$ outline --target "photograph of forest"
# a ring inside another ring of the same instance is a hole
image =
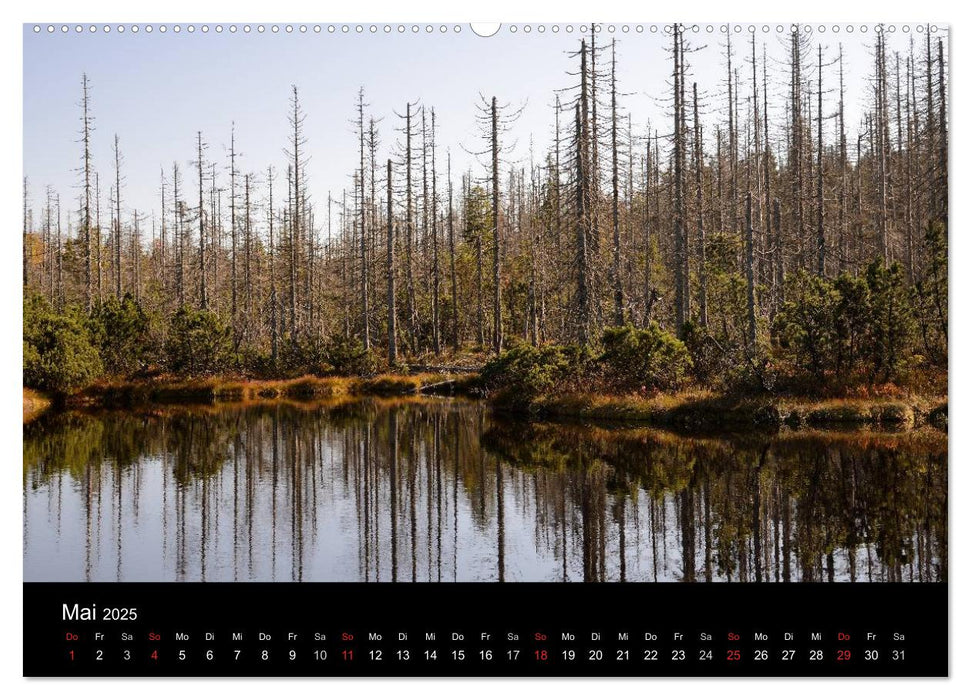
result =
[[[490,39],[456,25],[25,25],[23,228],[24,580],[183,581],[947,581],[947,514],[949,34],[936,25],[593,25],[505,25]]]

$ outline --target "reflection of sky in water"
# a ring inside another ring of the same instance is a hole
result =
[[[349,416],[283,407],[243,409],[145,419],[124,414],[54,418],[25,430],[24,580],[252,580],[381,581],[560,580],[681,580],[692,569],[697,580],[783,579],[932,580],[944,577],[939,562],[946,557],[946,448],[880,446],[820,439],[793,443],[679,439],[642,430],[614,432],[550,426],[535,429],[491,423],[478,405],[433,402],[388,410],[371,407]],[[397,422],[397,463],[390,427]]]

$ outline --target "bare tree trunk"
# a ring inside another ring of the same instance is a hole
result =
[[[425,105],[421,106],[421,161],[422,171],[421,212],[420,243],[419,257],[422,264],[427,264],[430,258],[429,253],[429,204],[428,181],[428,136]],[[426,297],[430,297],[430,269],[420,276]]]
[[[858,251],[863,249],[863,237],[864,216],[863,207],[863,168],[858,166],[857,170],[856,193],[856,228],[855,235]],[[857,137],[856,158],[857,163],[861,163],[862,142],[863,136],[862,134]],[[858,266],[862,259],[862,254],[858,252],[855,257],[854,266]]]
[[[492,167],[492,222],[493,244],[493,320],[492,351],[498,355],[503,345],[501,278],[502,245],[499,204],[499,152],[498,129],[498,111],[496,97],[491,98],[491,145]]]
[[[252,231],[251,194],[251,174],[247,172],[244,176],[244,287],[245,291],[244,298],[244,333],[247,340],[251,339],[253,322],[252,303],[253,287],[252,264],[253,250]]]
[[[48,301],[53,307],[55,302],[55,264],[56,252],[54,249],[54,240],[52,222],[52,188],[48,185],[46,189],[44,221],[44,245],[46,269],[44,272],[46,273],[48,285]]]
[[[450,266],[452,330],[452,343],[454,353],[458,354],[461,344],[459,329],[458,291],[456,265],[456,254],[454,230],[452,186],[450,152],[447,156],[448,202],[447,223]]]
[[[394,260],[395,256],[395,237],[393,217],[392,161],[388,158],[386,167],[387,189],[386,216],[387,220],[386,259],[387,292],[388,300],[388,356],[389,364],[393,367],[397,362],[397,320]]]
[[[905,212],[901,208],[905,205],[906,197],[904,191],[907,185],[905,181],[904,172],[905,161],[904,154],[905,145],[903,135],[904,126],[903,122],[901,100],[901,86],[900,55],[899,51],[894,51],[895,91],[895,109],[896,143],[890,143],[890,160],[892,176],[891,197],[892,215],[894,223],[894,232],[899,231],[901,222],[906,226]],[[904,249],[903,253],[906,263],[908,254],[906,240],[907,232],[904,231]],[[906,275],[910,275],[909,265],[906,270]]]
[[[589,344],[590,320],[589,279],[588,274],[589,264],[587,242],[588,242],[586,221],[588,217],[586,209],[587,198],[586,187],[586,165],[582,111],[581,106],[578,102],[576,109],[576,201],[577,291],[579,314],[578,342],[582,345]]]
[[[341,204],[341,246],[340,261],[341,271],[340,275],[343,317],[343,338],[350,338],[351,330],[350,316],[351,306],[350,296],[353,285],[351,279],[352,275],[349,264],[349,258],[353,257],[351,236],[355,227],[349,224],[349,218],[346,203],[346,190],[343,190]]]
[[[817,148],[818,152],[817,165],[816,197],[817,203],[817,275],[821,277],[825,276],[825,267],[826,245],[824,226],[823,171],[823,154],[824,150],[822,126],[823,117],[822,110],[822,51],[821,44],[818,48],[817,105]]]
[[[777,253],[776,248],[779,244],[779,234],[774,225],[774,213],[772,209],[772,190],[771,185],[773,168],[771,158],[768,111],[767,66],[766,51],[763,43],[763,127],[764,149],[763,167],[765,182],[765,194],[766,232],[765,236],[769,250],[770,283],[772,304],[772,312],[778,309],[781,292],[782,278],[777,266],[778,262],[781,258],[781,253]]]
[[[629,315],[633,316],[633,299],[636,282],[635,262],[637,245],[635,233],[635,183],[634,175],[635,167],[633,118],[629,110],[627,116],[627,127],[626,158],[627,164],[624,196],[626,210],[624,230],[625,237],[624,286],[632,292],[625,298],[625,304],[629,311]]]
[[[576,179],[577,277],[577,297],[579,312],[578,327],[578,338],[581,345],[589,344],[592,321],[592,302],[593,284],[591,270],[592,199],[588,157],[590,152],[589,104],[587,74],[587,50],[585,42],[581,41],[581,91],[576,110]]]
[[[360,152],[360,221],[361,229],[360,246],[361,276],[360,284],[363,333],[363,343],[365,350],[370,349],[369,294],[368,284],[369,280],[367,249],[367,235],[365,197],[365,139],[363,109],[363,88],[359,91],[358,110],[358,117]]]
[[[287,178],[288,182],[288,193],[289,225],[288,229],[289,281],[288,295],[289,307],[289,333],[291,345],[296,341],[296,299],[297,275],[296,246],[297,246],[295,217],[297,213],[297,207],[294,201],[295,197],[295,191],[293,185],[293,164],[288,164]]]
[[[304,300],[306,324],[306,333],[311,334],[316,333],[316,325],[317,313],[315,288],[317,248],[314,230],[314,221],[313,212],[308,202],[309,190],[305,179],[301,194],[300,203],[302,215],[302,229],[306,243],[306,258],[304,280]]]
[[[926,86],[925,96],[926,104],[925,111],[927,142],[926,148],[927,166],[926,177],[929,182],[934,182],[932,160],[937,151],[936,126],[936,116],[933,103],[934,90],[933,83],[933,62],[930,25],[925,25],[924,31],[926,39],[926,47],[925,56],[926,66],[925,70]],[[932,219],[938,216],[936,194],[932,186],[925,187],[927,194],[927,217]]]
[[[793,31],[790,42],[790,89],[790,142],[788,167],[790,174],[792,219],[794,224],[792,233],[796,235],[798,257],[801,265],[804,261],[802,257],[802,250],[805,238],[803,195],[803,141],[801,81],[801,48],[798,34]]]
[[[476,283],[477,305],[477,343],[480,348],[485,348],[484,277],[483,254],[483,244],[481,228],[477,227],[475,232],[476,256]],[[471,196],[471,187],[470,185],[466,199],[466,212],[468,216],[468,206]],[[471,184],[471,173],[468,180]]]
[[[746,236],[745,240],[746,256],[746,263],[745,267],[747,287],[747,342],[749,353],[754,353],[756,344],[755,284],[754,265],[754,251],[752,209],[752,196],[750,191],[746,197]]]
[[[140,301],[140,289],[141,285],[140,270],[141,248],[138,211],[133,209],[133,221],[131,247],[131,261],[132,275],[132,295],[136,301]]]
[[[561,165],[560,156],[561,144],[560,125],[561,104],[558,92],[555,97],[554,118],[554,162],[553,185],[553,200],[554,240],[557,247],[561,245],[561,237],[563,224],[562,219]]]
[[[92,173],[91,156],[91,143],[92,119],[89,113],[89,84],[86,73],[82,77],[82,130],[83,152],[83,169],[84,185],[82,218],[85,270],[85,296],[86,308],[89,313],[92,308],[93,293],[92,286],[92,252],[91,229],[91,177]]]
[[[64,308],[64,296],[65,292],[64,288],[63,269],[63,254],[61,224],[61,217],[60,194],[56,196],[57,219],[56,236],[56,285],[57,303],[56,305],[59,310]]]
[[[675,309],[677,335],[682,336],[688,319],[687,280],[687,254],[685,242],[684,163],[684,128],[683,91],[682,82],[684,78],[682,66],[683,59],[682,30],[679,24],[675,23],[673,32],[674,50],[674,206],[675,286]]]
[[[431,108],[431,174],[432,180],[431,213],[432,259],[432,319],[433,351],[436,356],[441,355],[441,334],[439,301],[440,297],[441,275],[440,269],[437,200],[436,145],[436,125],[434,108]]]
[[[704,219],[703,179],[702,175],[703,161],[702,129],[699,117],[697,82],[693,86],[694,138],[695,166],[695,193],[697,214],[698,255],[699,303],[699,325],[704,329],[708,324],[707,297],[706,246],[705,240]]]
[[[275,214],[273,204],[273,183],[274,175],[272,165],[267,170],[268,198],[268,206],[267,210],[268,216],[268,273],[270,284],[270,320],[271,342],[271,364],[276,369],[278,363],[279,351],[278,304],[276,282],[275,257],[274,224]]]
[[[204,165],[203,156],[203,144],[200,130],[197,134],[197,155],[199,204],[198,208],[199,224],[199,286],[200,306],[202,310],[208,310],[208,301],[206,291],[205,231],[204,227],[205,211],[203,189],[204,185],[203,170]]]
[[[160,290],[164,293],[168,293],[169,276],[166,272],[167,260],[167,251],[166,210],[165,183],[164,168],[160,168],[160,216],[161,220],[160,225],[159,250],[160,264],[159,262]]]
[[[291,226],[290,236],[291,240],[291,268],[290,305],[291,341],[295,341],[298,323],[297,316],[297,247],[302,245],[303,226],[301,181],[303,162],[300,155],[305,139],[302,134],[302,128],[304,116],[300,108],[298,90],[297,85],[292,85],[290,125],[292,132],[290,157],[292,161],[292,176],[293,184]]]
[[[115,281],[115,292],[116,298],[120,299],[122,295],[122,247],[121,224],[121,194],[120,185],[121,181],[120,168],[121,157],[120,152],[118,135],[116,133],[114,140],[115,182],[115,229],[114,233]]]
[[[97,232],[95,239],[96,251],[97,279],[97,285],[98,299],[99,303],[103,301],[104,295],[104,288],[103,269],[104,268],[100,204],[100,175],[95,171],[95,228]]]
[[[230,155],[230,207],[231,237],[231,313],[234,327],[237,321],[238,305],[238,268],[237,264],[238,250],[238,244],[236,214],[236,171],[235,162],[236,158],[235,145],[235,126],[233,122],[231,130]],[[288,199],[290,195],[289,190],[290,182],[290,171],[288,167]]]
[[[721,126],[716,126],[716,149],[715,168],[714,176],[715,180],[714,189],[715,209],[714,213],[715,217],[715,229],[718,231],[724,231],[724,215],[723,170],[724,164]]]
[[[838,213],[839,256],[837,272],[841,273],[845,271],[848,253],[847,248],[847,191],[847,148],[844,113],[844,82],[842,46],[840,43],[839,58],[839,107],[838,111],[839,131],[840,186],[839,192]]]
[[[596,24],[591,22],[590,31],[591,40],[589,50],[590,110],[588,123],[586,111],[584,114],[586,134],[586,143],[589,150],[589,156],[587,161],[588,181],[586,188],[588,200],[587,210],[589,219],[588,234],[588,250],[590,273],[589,278],[591,285],[591,300],[598,299],[597,303],[592,304],[592,312],[598,325],[602,320],[602,310],[599,301],[600,287],[600,254],[601,250],[600,231],[600,187],[599,134],[597,88],[597,67]]]
[[[938,168],[937,189],[939,200],[938,206],[940,222],[946,223],[948,216],[948,149],[947,112],[943,40],[938,38],[938,108],[939,112],[938,119],[939,134],[938,141]]]
[[[738,185],[737,178],[738,147],[737,122],[735,117],[736,105],[735,107],[736,96],[733,89],[733,74],[732,61],[731,34],[730,31],[727,35],[727,44],[726,48],[727,64],[728,110],[729,123],[728,127],[729,191],[732,233],[738,231]]]
[[[905,90],[906,134],[907,132],[905,170],[905,183],[906,193],[905,216],[906,245],[907,263],[907,278],[909,283],[913,283],[915,276],[915,263],[914,220],[913,211],[914,207],[913,186],[913,153],[915,146],[915,134],[911,110],[911,86],[913,81],[912,46],[911,47],[911,54],[908,58]]]
[[[529,242],[529,250],[528,255],[529,261],[528,322],[528,335],[531,344],[535,347],[539,345],[539,312],[538,269],[540,250],[540,231],[542,224],[529,217],[520,216],[520,228],[523,228],[523,219],[526,219],[526,231],[525,236]],[[535,211],[538,203],[535,201],[537,169],[531,159],[530,166],[531,176],[530,180],[529,199],[527,203],[525,194],[521,194],[522,206],[528,206],[529,210]],[[524,173],[521,177],[521,191],[525,186],[525,178]]]
[[[212,291],[212,304],[214,312],[219,310],[219,262],[222,250],[221,223],[221,201],[220,192],[217,187],[215,162],[210,162],[210,243],[212,250],[211,256],[212,260],[212,281],[211,285]]]
[[[406,246],[406,311],[409,322],[410,345],[413,353],[416,349],[417,341],[417,321],[413,269],[413,255],[414,221],[412,183],[412,150],[411,103],[406,106]]]
[[[619,326],[624,324],[624,299],[621,275],[621,248],[619,218],[619,173],[617,135],[616,51],[616,40],[612,41],[611,72],[611,140],[612,162],[612,208],[613,252],[612,278],[614,293],[614,323]]]
[[[757,266],[757,279],[760,284],[765,284],[769,275],[766,271],[766,251],[768,247],[767,228],[763,226],[763,214],[768,220],[768,203],[763,206],[761,168],[768,168],[768,160],[760,164],[762,153],[758,91],[757,60],[755,36],[753,32],[751,36],[752,88],[751,106],[752,120],[752,131],[754,135],[754,142],[749,161],[749,178],[755,191],[754,202],[754,217],[757,239],[756,244]]]
[[[644,191],[643,195],[644,203],[644,215],[643,219],[644,239],[643,248],[644,252],[643,297],[644,310],[642,323],[645,327],[649,324],[653,296],[652,289],[651,262],[652,255],[651,222],[651,190],[650,186],[652,173],[650,125],[648,126],[647,145],[644,160]]]
[[[372,294],[377,295],[379,270],[376,258],[381,233],[379,220],[378,205],[376,194],[377,186],[377,159],[378,139],[375,120],[373,114],[369,119],[368,143],[370,180],[369,214],[371,223],[367,254],[370,277],[368,282],[369,298],[370,306],[376,303],[370,299]]]
[[[176,282],[178,303],[181,308],[186,302],[184,284],[185,279],[184,258],[184,244],[183,235],[184,207],[179,195],[180,177],[178,163],[173,163],[173,201],[175,208],[175,222],[174,239],[176,258]],[[117,271],[120,278],[120,257]]]
[[[887,121],[885,58],[885,46],[882,33],[878,33],[877,37],[876,54],[876,131],[875,136],[877,145],[878,187],[878,251],[882,259],[889,264],[890,258],[888,227],[887,198],[887,145],[886,141]]]

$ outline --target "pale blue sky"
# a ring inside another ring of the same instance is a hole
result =
[[[479,92],[525,109],[510,138],[518,141],[517,156],[526,158],[531,136],[539,154],[550,141],[554,90],[572,85],[577,62],[567,54],[579,47],[579,26],[572,33],[505,28],[489,40],[474,36],[465,25],[462,32],[411,32],[385,34],[379,24],[377,34],[335,31],[285,33],[229,32],[179,32],[77,32],[34,33],[31,25],[24,26],[24,169],[31,182],[31,201],[38,210],[47,184],[60,191],[65,205],[78,194],[80,73],[88,72],[95,125],[93,162],[102,175],[102,198],[107,201],[107,179],[111,176],[113,135],[119,134],[124,160],[124,210],[157,211],[160,166],[170,175],[173,159],[189,171],[197,132],[201,129],[225,186],[230,124],[235,120],[240,171],[263,174],[270,163],[283,173],[288,132],[287,111],[291,83],[300,88],[310,159],[308,170],[311,195],[320,207],[330,189],[336,199],[349,184],[357,157],[352,123],[358,87],[364,85],[370,112],[380,118],[381,162],[388,156],[401,122],[393,114],[411,100],[435,107],[439,129],[440,169],[444,173],[444,148],[451,147],[456,173],[471,161],[460,145],[479,149],[474,115]],[[635,132],[642,133],[649,118],[664,132],[670,128],[664,110],[670,64],[665,49],[670,42],[661,29],[624,32],[618,24],[614,33],[600,31],[600,43],[618,38],[618,71],[622,106],[633,113]],[[838,34],[813,32],[813,63],[817,39],[824,45],[825,60],[835,59],[837,43],[843,43],[847,90],[847,120],[852,130],[868,98],[872,31],[847,33],[845,27]],[[687,38],[696,46],[706,47],[691,56],[693,75],[705,97],[705,120],[720,119],[724,108],[723,32],[706,33],[704,24]],[[763,41],[770,55],[770,109],[783,109],[785,43],[773,24],[768,33],[756,30],[760,60]],[[751,90],[747,24],[733,38],[743,97]],[[904,49],[909,36],[922,43],[924,34],[896,30],[887,42],[890,49]],[[824,89],[835,89],[836,71],[824,74]],[[826,94],[824,111],[835,110],[836,93]],[[191,187],[196,177],[187,171],[185,183]],[[324,227],[323,210],[316,221]]]

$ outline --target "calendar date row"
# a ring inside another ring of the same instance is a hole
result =
[[[796,662],[802,658],[812,663],[821,663],[829,660],[847,664],[855,659],[870,662],[886,661],[906,662],[906,648],[864,648],[855,655],[852,648],[825,649],[821,648],[798,649],[790,648],[715,649],[709,648],[641,648],[637,649],[567,648],[558,650],[543,648],[528,649],[510,648],[503,649],[429,648],[422,649],[402,648],[333,649],[319,648],[256,648],[251,649],[217,648],[175,648],[162,650],[154,648],[137,651],[130,648],[75,650],[66,650],[70,661],[92,660],[96,662],[118,661],[125,662],[149,661],[202,662],[230,661],[239,662],[304,661],[346,663],[356,662],[379,663],[437,662],[441,660],[490,662],[494,661],[547,663],[554,660],[567,663],[582,662],[596,663],[640,661],[650,663],[666,660],[673,662],[711,662],[719,659],[728,663],[781,661]]]

